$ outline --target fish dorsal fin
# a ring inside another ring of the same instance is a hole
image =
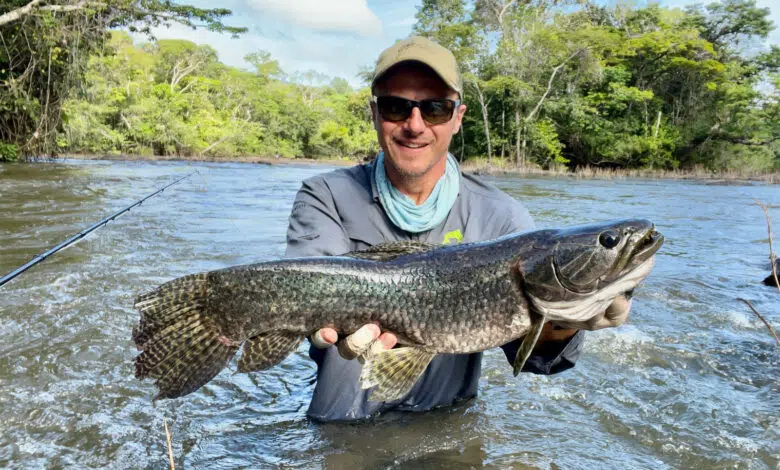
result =
[[[513,365],[513,372],[516,377],[519,374],[534,348],[540,336],[546,321],[545,317],[541,315],[534,315],[532,319],[531,326],[528,332],[523,339],[519,348],[518,349]]]
[[[244,343],[241,356],[238,361],[237,366],[237,372],[247,372],[260,371],[273,366],[280,362],[288,355],[295,350],[304,338],[300,334],[278,331],[272,331],[252,337]]]
[[[401,398],[409,392],[423,373],[435,354],[418,348],[408,347],[402,347],[377,353],[365,358],[360,378],[361,388],[366,389],[376,386],[369,396],[369,401],[392,401]]]
[[[378,261],[390,261],[401,256],[418,253],[426,252],[442,246],[418,241],[402,241],[400,242],[394,242],[382,243],[363,250],[352,251],[343,255],[348,257]]]

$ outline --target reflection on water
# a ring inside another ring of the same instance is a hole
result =
[[[542,228],[630,217],[653,219],[666,238],[652,275],[636,293],[631,321],[618,329],[589,333],[585,353],[575,369],[550,377],[524,374],[516,379],[498,350],[486,353],[478,399],[454,407],[420,415],[392,413],[364,423],[317,425],[304,418],[316,373],[303,348],[282,364],[264,373],[248,375],[225,371],[203,389],[183,399],[152,403],[153,384],[132,378],[135,351],[129,335],[138,314],[131,309],[132,297],[172,278],[194,272],[272,259],[282,256],[288,212],[301,180],[326,169],[322,167],[130,162],[68,162],[56,164],[0,166],[0,273],[5,273],[81,229],[195,168],[200,173],[168,190],[0,289],[0,407],[4,420],[0,443],[0,466],[59,467],[163,468],[168,460],[162,423],[164,416],[172,428],[176,461],[181,468],[290,467],[364,468],[630,468],[776,468],[780,465],[779,400],[780,355],[766,329],[735,297],[748,298],[775,326],[780,323],[779,293],[757,283],[768,270],[765,223],[754,197],[770,203],[776,221],[780,190],[764,185],[711,186],[681,181],[590,181],[498,178],[491,181],[526,204]]]

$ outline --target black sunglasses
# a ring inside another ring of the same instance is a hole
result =
[[[445,123],[451,119],[456,108],[461,104],[460,100],[442,99],[428,99],[419,101],[409,100],[404,98],[392,96],[374,96],[373,100],[376,104],[379,115],[383,120],[394,122],[405,121],[411,115],[413,108],[418,107],[422,117],[427,123],[435,125]]]

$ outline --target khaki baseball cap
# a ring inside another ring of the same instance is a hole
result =
[[[462,95],[462,83],[455,58],[451,51],[436,43],[424,37],[418,36],[412,36],[407,39],[400,41],[383,51],[377,59],[372,87],[380,77],[392,67],[402,62],[411,61],[421,62],[435,71],[448,86]]]

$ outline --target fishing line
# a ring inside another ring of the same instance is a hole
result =
[[[26,271],[33,266],[41,262],[50,256],[80,240],[90,233],[115,219],[154,196],[161,193],[166,189],[186,179],[199,172],[196,170],[166,185],[152,193],[128,206],[104,218],[98,222],[81,231],[59,244],[45,252],[36,256],[31,260],[23,265],[0,278],[0,287]]]

